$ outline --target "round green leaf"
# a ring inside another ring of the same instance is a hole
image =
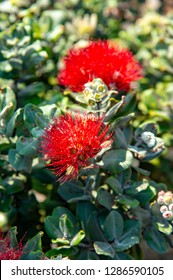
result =
[[[105,242],[102,242],[98,241],[94,243],[94,248],[96,252],[99,255],[103,255],[108,256],[112,258],[113,258],[115,254],[115,252],[113,248],[109,243]]]
[[[120,238],[123,233],[123,230],[124,224],[122,216],[115,210],[112,210],[106,218],[105,220],[104,227],[103,229],[106,236],[108,240],[108,241],[112,241],[116,238]]]
[[[119,150],[111,150],[106,153],[103,158],[103,168],[109,171],[114,174],[119,173],[127,169],[132,165],[133,157],[132,153],[130,151],[121,149],[117,149]]]

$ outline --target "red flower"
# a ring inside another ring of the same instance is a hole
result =
[[[108,132],[109,126],[104,124],[102,118],[97,117],[94,115],[82,115],[78,113],[71,114],[71,113],[64,114],[54,120],[53,124],[45,130],[41,144],[42,153],[44,157],[44,159],[50,161],[48,165],[60,179],[57,180],[63,183],[67,180],[71,180],[77,177],[80,168],[90,166],[91,164],[89,160],[90,158],[94,158],[102,149],[102,148],[109,147],[112,142],[112,134]]]
[[[18,245],[14,248],[10,245],[10,241],[7,235],[5,238],[1,232],[0,233],[0,260],[19,260],[22,254],[23,246],[21,242],[21,240]]]
[[[101,78],[108,87],[127,92],[131,87],[131,83],[141,78],[142,76],[142,68],[136,60],[131,52],[127,49],[123,49],[116,45],[111,44],[107,41],[102,41],[100,40],[96,42],[91,42],[87,47],[79,49],[71,49],[68,54],[64,59],[64,69],[61,70],[58,76],[58,80],[59,84],[69,88],[74,91],[82,91],[85,83],[91,81],[95,78]]]

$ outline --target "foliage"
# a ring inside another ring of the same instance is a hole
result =
[[[173,19],[171,14],[166,17],[155,12],[150,12],[143,17],[137,20],[135,24],[130,25],[127,30],[120,30],[119,35],[124,44],[134,51],[135,51],[137,57],[144,66],[145,72],[145,77],[140,81],[141,89],[138,94],[138,118],[135,124],[137,126],[144,121],[155,121],[159,126],[159,133],[162,137],[168,149],[158,161],[153,161],[149,164],[151,169],[153,178],[157,178],[158,171],[162,180],[172,189],[173,178],[171,170],[172,168],[172,146],[173,142],[172,133],[172,121],[173,117],[172,112],[173,112],[172,99],[173,98],[172,91],[173,86],[172,79],[172,45],[173,41],[172,37],[173,23]]]
[[[172,78],[172,17],[160,15],[155,11],[154,16],[148,13],[138,20],[138,10],[133,9],[130,1],[70,1],[38,1],[5,0],[0,2],[0,15],[2,19],[0,38],[0,188],[0,227],[10,241],[10,248],[14,249],[22,242],[21,259],[114,259],[142,259],[144,254],[143,241],[154,251],[160,254],[167,252],[173,245],[172,234],[172,220],[165,219],[156,198],[161,191],[172,190],[173,177],[170,171],[172,167]],[[144,76],[136,88],[122,96],[122,92],[108,91],[107,85],[103,84],[103,88],[107,93],[106,97],[100,91],[86,97],[86,89],[93,90],[93,84],[88,84],[82,94],[72,92],[57,85],[57,75],[62,68],[63,58],[72,47],[81,47],[92,39],[110,39],[130,49],[143,66]],[[93,112],[97,115],[104,115],[104,123],[109,126],[114,138],[111,149],[102,149],[93,160],[93,168],[81,169],[76,180],[59,183],[56,177],[46,165],[41,152],[41,142],[44,131],[56,119],[70,111]],[[137,7],[145,6],[145,1],[137,1]],[[164,38],[160,32],[161,27],[165,29]],[[0,251],[3,246],[0,239]],[[142,17],[142,8],[139,13]]]

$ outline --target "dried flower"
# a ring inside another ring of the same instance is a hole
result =
[[[68,54],[64,59],[64,69],[61,70],[58,76],[58,80],[59,84],[69,88],[74,91],[82,91],[84,88],[84,84],[91,81],[95,78],[101,78],[106,85],[107,85],[109,89],[115,89],[126,92],[130,90],[132,82],[136,81],[142,77],[142,68],[136,60],[133,55],[128,49],[124,49],[114,44],[111,44],[107,41],[100,41],[96,41],[90,42],[88,46],[80,49],[71,49]]]
[[[10,238],[9,240],[8,234],[5,238],[4,236],[1,231],[0,234],[0,260],[18,260],[20,259],[22,254],[23,248],[22,242],[20,240],[17,246],[13,248],[10,243]]]
[[[46,129],[41,142],[41,148],[43,156],[46,161],[49,161],[47,165],[50,167],[59,178],[58,181],[63,183],[67,180],[71,180],[77,177],[78,173],[81,168],[87,167],[91,165],[90,158],[94,158],[102,149],[110,146],[112,142],[112,134],[108,132],[110,126],[103,124],[103,119],[92,114],[88,115],[86,114],[82,115],[78,113],[68,113],[55,119],[53,123]]]

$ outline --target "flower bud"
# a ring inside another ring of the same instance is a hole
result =
[[[173,203],[171,203],[168,207],[170,211],[173,211]]]
[[[173,215],[172,211],[165,211],[162,215],[164,219],[168,220],[172,220],[173,216]]]
[[[100,78],[97,78],[92,81],[93,82],[88,82],[84,84],[84,88],[83,92],[87,101],[90,102],[88,101],[92,100],[96,102],[101,102],[101,101],[106,95],[108,91],[108,89],[106,85]]]
[[[146,131],[142,133],[141,137],[143,142],[150,148],[154,147],[156,144],[156,139],[154,134],[150,132]]]
[[[157,203],[161,205],[164,204],[164,196],[160,196],[162,195],[158,196],[157,201]]]
[[[163,213],[167,211],[168,211],[168,207],[166,205],[162,205],[160,208],[160,212]]]
[[[168,205],[173,203],[173,201],[172,194],[167,194],[169,195],[165,195],[164,198],[164,203]]]
[[[158,194],[158,196],[164,196],[165,195],[165,191],[161,190]]]

